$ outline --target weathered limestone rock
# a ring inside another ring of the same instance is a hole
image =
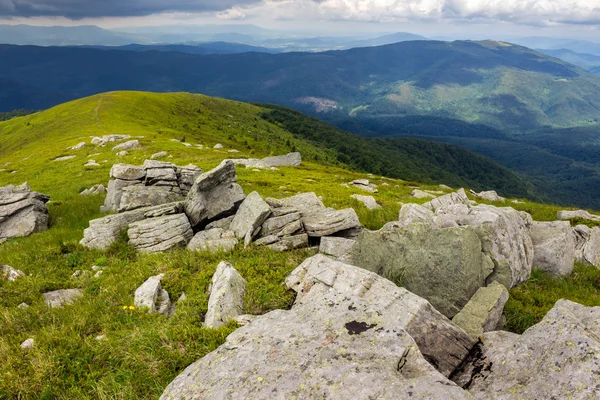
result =
[[[448,377],[467,355],[474,343],[468,335],[436,310],[430,303],[416,295],[369,271],[336,261],[319,254],[304,261],[286,280],[286,285],[298,293],[293,310],[299,306],[308,305],[329,293],[335,293],[335,298],[341,299],[347,297],[354,301],[364,301],[372,312],[381,321],[394,321],[414,339],[424,357],[444,375]],[[341,310],[333,306],[329,312],[330,316],[324,318],[325,322],[338,317]],[[378,330],[382,335],[384,330]]]
[[[219,143],[218,143],[212,148],[217,149],[221,149],[225,147],[221,144]]]
[[[505,286],[494,281],[490,286],[480,288],[459,313],[455,315],[452,321],[474,338],[476,338],[483,333],[495,330],[502,317],[504,307],[509,297],[509,293]]]
[[[127,232],[131,244],[137,249],[144,252],[153,253],[166,251],[175,247],[185,247],[194,235],[186,215],[182,214],[168,215],[136,222],[130,224]]]
[[[35,342],[33,338],[29,338],[20,344],[21,349],[25,350],[29,350],[34,348]]]
[[[490,190],[492,191],[483,191],[479,193],[477,193],[473,191],[471,191],[474,195],[480,198],[488,201],[497,202],[503,202],[507,200],[503,197],[498,195],[496,191]]]
[[[225,344],[190,366],[167,387],[159,400],[226,399],[328,399],[334,400],[357,399],[394,399],[403,398],[428,399],[469,399],[469,395],[447,379],[426,362],[414,341],[406,332],[400,320],[388,314],[381,316],[369,302],[355,296],[341,296],[336,293],[329,294],[289,311],[277,310],[262,316],[231,334]]]
[[[97,184],[88,189],[83,190],[80,194],[80,195],[84,196],[88,196],[93,195],[102,194],[106,193],[106,188],[101,184]]]
[[[435,199],[437,196],[427,192],[417,189],[416,189],[412,191],[411,196],[418,199]]]
[[[353,249],[356,244],[356,240],[329,236],[331,237],[322,237],[320,244],[319,252],[335,259],[342,262],[352,264],[353,262],[352,257],[352,253]]]
[[[225,324],[230,320],[238,316],[243,314],[244,300],[247,282],[230,263],[224,262],[220,262],[212,279],[212,286],[209,299],[208,308],[205,318],[205,326],[211,328],[217,328]]]
[[[118,240],[120,234],[127,230],[128,226],[133,223],[148,218],[154,218],[167,215],[180,214],[183,210],[183,203],[172,203],[153,207],[143,208],[132,211],[111,215],[98,219],[90,221],[90,227],[84,230],[84,237],[79,243],[85,247],[102,250],[106,250],[114,243]]]
[[[259,236],[264,237],[275,235],[276,236],[280,236],[291,235],[304,229],[301,220],[301,215],[298,211],[283,215],[269,218],[262,224]]]
[[[220,251],[225,252],[231,251],[238,245],[238,241],[233,231],[226,230],[219,228],[214,228],[198,232],[188,244],[187,249],[191,251],[210,251],[212,254]]]
[[[493,263],[482,251],[482,244],[475,230],[470,227],[463,227],[443,229],[432,229],[426,225],[417,223],[401,228],[392,228],[375,232],[365,232],[359,236],[353,249],[352,256],[355,265],[376,273],[402,286],[427,300],[444,315],[451,318],[463,308],[479,288],[485,286],[486,280],[493,270]]]
[[[3,280],[12,282],[19,278],[23,278],[24,274],[22,271],[14,269],[13,267],[6,265],[0,265],[0,279]]]
[[[559,300],[539,324],[529,328],[522,336],[500,332],[491,332],[483,335],[483,347],[471,364],[478,364],[477,373],[470,373],[464,381],[468,382],[470,391],[476,399],[596,399],[600,394],[598,367],[600,363],[600,307],[587,307],[565,300]]]
[[[113,147],[112,151],[114,152],[118,152],[124,150],[128,150],[138,148],[140,145],[139,140],[132,140],[127,142],[126,142]]]
[[[69,148],[69,150],[76,151],[83,149],[86,145],[86,143],[85,142],[81,142]]]
[[[197,179],[189,193],[185,205],[185,209],[191,223],[194,228],[201,228],[207,224],[214,220],[220,219],[234,213],[245,198],[243,190],[236,182],[237,178],[235,168],[235,164],[229,160],[225,160],[219,166],[212,170],[203,174]]]
[[[273,208],[278,208],[295,209],[302,214],[308,213],[325,209],[325,206],[314,192],[309,192],[307,193],[301,193],[294,196],[282,199],[276,199],[268,198],[264,200]]]
[[[462,204],[470,206],[470,202],[466,194],[465,190],[461,188],[456,192],[451,193],[436,198],[422,205],[436,213],[438,209],[456,204]]]
[[[162,274],[148,278],[140,287],[136,289],[134,296],[134,306],[140,308],[146,308],[149,313],[158,313],[164,315],[169,316],[174,312],[174,307],[171,302],[168,292],[162,288],[161,281],[164,276]]]
[[[83,296],[83,289],[63,289],[49,292],[43,294],[44,300],[47,306],[53,308],[61,308],[66,305],[69,305],[76,301],[79,298]]]
[[[307,247],[309,242],[308,235],[304,233],[296,235],[290,236],[286,236],[278,237],[276,242],[267,245],[271,250],[281,252],[287,251],[300,248]]]
[[[258,192],[251,192],[241,204],[235,216],[230,225],[230,228],[238,239],[244,239],[245,245],[249,245],[258,232],[258,230],[269,216],[271,212],[271,208],[262,198]]]
[[[595,221],[600,221],[600,216],[589,213],[588,211],[582,210],[571,211],[567,210],[557,211],[557,220],[568,220],[572,219],[577,218],[585,219]]]
[[[84,163],[84,167],[100,167],[101,165],[94,160],[93,159],[89,159],[85,165]]]
[[[365,179],[358,179],[358,180],[351,181],[350,186],[366,191],[372,193],[377,193],[377,185],[374,184],[369,182],[369,180]]]
[[[161,158],[167,157],[168,153],[165,151],[161,151],[152,155],[151,154],[151,159],[153,160]]]
[[[197,178],[202,174],[202,170],[198,167],[192,164],[179,168],[178,173],[179,181],[179,185],[180,189],[184,191],[187,194],[192,187]]]
[[[261,160],[252,158],[248,159],[232,159],[231,161],[238,165],[242,165],[248,168],[258,168],[262,169],[267,168],[287,166],[288,167],[293,167],[301,165],[301,154],[297,152],[293,153],[290,153],[286,155],[267,157]],[[230,150],[229,152],[238,152]]]
[[[378,204],[374,197],[370,196],[357,195],[355,194],[350,197],[362,203],[366,208],[370,210],[380,209],[383,207],[382,206]]]
[[[108,143],[125,140],[129,139],[132,136],[128,135],[123,135],[116,134],[112,135],[107,135],[100,137],[93,137],[91,141],[91,144],[102,146],[103,146]]]
[[[553,222],[534,222],[530,227],[530,234],[532,239],[534,254],[533,267],[543,270],[557,276],[566,276],[571,274],[574,268],[575,256],[575,237],[568,221],[555,221]]]
[[[48,210],[46,204],[49,200],[49,196],[36,192],[32,192],[27,183],[18,186],[8,185],[10,186],[0,187],[0,242],[10,238],[28,236],[32,234],[44,231],[48,229],[49,221]]]
[[[76,156],[72,155],[70,156],[66,156],[58,157],[52,160],[57,162],[71,160],[76,158]]]
[[[155,206],[174,202],[183,201],[185,198],[179,187],[157,186],[152,186],[134,185],[123,188],[120,202],[119,203],[118,212],[122,212],[134,210],[139,208]]]
[[[205,229],[208,230],[216,228],[219,228],[228,231],[231,224],[231,223],[235,217],[235,215],[233,215],[228,217],[214,221],[207,225]]]
[[[123,194],[123,190],[127,187],[138,185],[142,185],[141,181],[133,180],[127,180],[115,179],[108,182],[107,196],[106,196],[104,204],[101,208],[101,212],[115,212],[119,209],[121,201]]]
[[[146,171],[143,167],[126,164],[116,164],[111,167],[110,175],[111,179],[117,179],[129,181],[136,181],[145,179],[146,175]]]
[[[361,227],[360,221],[353,208],[347,208],[349,209],[339,210],[327,209],[310,213],[303,216],[303,222],[305,229],[309,236],[316,237],[329,236],[339,232]]]
[[[584,225],[578,225],[573,230],[575,236],[576,246],[576,260],[580,262],[600,268],[600,227],[595,227],[591,228]]]
[[[399,212],[399,218],[400,226],[406,226],[415,223],[422,223],[428,225],[432,225],[435,214],[430,210],[420,205],[416,204],[409,203],[407,204],[403,204]]]

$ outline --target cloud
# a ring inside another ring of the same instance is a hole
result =
[[[167,12],[215,12],[224,11],[236,6],[246,6],[253,3],[259,3],[261,0],[0,0],[0,17],[56,17],[60,16],[72,19],[107,17],[117,17],[142,16]]]

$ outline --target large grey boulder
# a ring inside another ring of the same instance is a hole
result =
[[[474,342],[467,334],[440,313],[426,300],[369,271],[331,259],[319,254],[306,260],[290,274],[286,281],[287,286],[297,292],[295,308],[299,305],[308,304],[330,292],[336,293],[338,298],[348,297],[365,301],[373,312],[382,320],[393,320],[412,337],[427,360],[446,376],[450,375],[466,356],[471,349]],[[336,318],[332,308],[330,318]]]
[[[320,253],[326,255],[335,259],[342,262],[351,264],[353,263],[352,254],[354,247],[356,244],[356,240],[339,237],[330,236],[321,238],[319,250]]]
[[[111,179],[117,179],[129,181],[137,181],[145,179],[146,175],[146,171],[143,167],[126,164],[115,164],[111,167],[110,176]]]
[[[492,190],[490,191],[484,191],[477,193],[473,191],[471,191],[474,195],[480,198],[488,201],[497,202],[503,202],[507,199],[503,197],[498,195],[496,191]]]
[[[419,399],[470,399],[469,394],[444,377],[427,362],[399,319],[388,313],[378,314],[379,307],[354,295],[342,296],[333,292],[288,311],[278,310],[259,317],[230,335],[225,344],[187,368],[164,391],[159,400],[242,399],[382,399],[414,398]]]
[[[271,213],[271,208],[256,191],[249,194],[241,204],[237,212],[230,225],[229,229],[233,231],[238,239],[244,239],[246,245],[248,245],[258,233],[259,229]]]
[[[267,157],[261,160],[262,164],[268,167],[274,167],[289,166],[291,167],[300,166],[302,160],[300,152],[293,152],[286,155]]]
[[[83,289],[62,289],[57,291],[48,292],[43,294],[44,300],[47,306],[51,308],[61,308],[66,305],[70,305],[78,299],[83,296]]]
[[[341,210],[327,209],[311,212],[303,216],[303,224],[308,236],[315,237],[329,236],[347,230],[361,228],[361,225],[357,215],[354,209],[350,208]]]
[[[178,172],[179,186],[181,190],[183,190],[186,195],[192,187],[197,178],[202,174],[202,170],[198,167],[191,164],[189,165],[178,168]]]
[[[49,228],[49,222],[48,209],[46,205],[50,198],[46,195],[32,191],[27,183],[17,186],[11,185],[0,188],[0,242],[10,238],[28,236],[35,233],[43,232]]]
[[[174,307],[166,290],[162,288],[161,281],[164,276],[161,274],[149,278],[141,285],[136,290],[134,294],[134,306],[138,308],[147,309],[149,313],[157,313],[168,316],[172,315],[174,311]]]
[[[163,252],[176,247],[185,247],[193,237],[193,232],[187,216],[182,213],[180,214],[170,215],[147,219],[130,224],[127,233],[131,244],[138,250],[149,253]]]
[[[130,224],[149,218],[154,218],[169,215],[180,214],[183,210],[183,203],[172,203],[153,207],[143,208],[132,211],[111,215],[90,221],[89,228],[84,229],[84,236],[80,243],[84,247],[101,250],[105,250],[118,240],[121,233],[125,232]]]
[[[573,211],[569,210],[562,210],[557,212],[557,219],[562,220],[568,220],[578,218],[590,220],[595,221],[600,221],[600,216],[592,214],[590,212],[583,210],[577,210]]]
[[[301,219],[302,215],[293,208],[290,213],[278,216],[273,216],[265,221],[262,225],[259,234],[260,237],[274,236],[280,236],[291,235],[303,230],[303,225]],[[277,209],[273,212],[275,213],[282,209]]]
[[[600,388],[598,376],[600,361],[600,307],[587,307],[565,300],[559,300],[541,322],[528,329],[522,336],[500,332],[491,332],[483,335],[481,350],[472,354],[474,356],[467,365],[475,366],[475,370],[465,369],[469,376],[459,378],[468,383],[471,394],[478,399],[521,399],[525,400],[550,399],[597,399],[600,395]]]
[[[552,222],[534,222],[530,227],[530,234],[532,239],[534,254],[533,267],[543,270],[557,276],[566,276],[571,274],[574,268],[575,256],[575,237],[568,221],[554,221]]]
[[[113,179],[108,182],[107,193],[104,204],[101,208],[101,212],[117,212],[120,207],[124,189],[135,185],[140,186],[144,185],[141,181],[135,180],[129,180]]]
[[[122,193],[118,208],[118,212],[122,212],[134,210],[138,208],[148,207],[181,201],[185,199],[184,195],[178,186],[155,186],[133,185],[122,189]]]
[[[508,290],[501,283],[493,282],[490,286],[480,288],[459,313],[451,320],[463,329],[467,333],[473,337],[476,338],[483,333],[495,330],[501,320],[505,304],[509,298]]]
[[[433,225],[435,214],[429,209],[420,205],[411,203],[406,203],[408,204],[403,204],[399,212],[399,218],[400,226],[405,226],[409,225],[413,223],[422,223],[428,225]]]
[[[221,262],[217,267],[216,271],[212,278],[212,285],[209,298],[208,309],[205,318],[204,325],[209,328],[217,328],[225,324],[230,320],[238,316],[243,314],[244,300],[247,282],[229,262]]]
[[[575,236],[576,248],[575,256],[577,261],[588,265],[592,265],[600,269],[600,227],[595,227],[591,228],[584,225],[578,225],[573,230]]]
[[[433,229],[424,224],[416,223],[402,228],[393,228],[372,232],[364,232],[358,237],[352,253],[354,264],[378,274],[404,287],[408,290],[426,299],[438,310],[450,319],[463,308],[479,288],[486,285],[486,280],[493,270],[493,262],[482,252],[482,243],[473,227],[461,227],[442,229]]]
[[[220,219],[234,213],[245,198],[244,192],[240,185],[236,183],[237,177],[234,163],[229,160],[225,160],[218,167],[199,176],[189,192],[185,205],[185,210],[192,225],[196,229],[202,228],[211,221]]]
[[[0,280],[3,280],[11,282],[15,281],[15,280],[23,277],[24,273],[23,272],[12,267],[7,265],[0,265]]]
[[[225,230],[221,228],[212,228],[197,233],[188,244],[187,249],[191,251],[209,251],[212,253],[221,252],[228,252],[233,250],[237,246],[238,242],[234,232],[229,230]]]
[[[450,193],[436,198],[422,205],[434,212],[441,208],[444,208],[453,205],[457,204],[461,204],[470,206],[470,202],[466,194],[465,190],[461,188],[456,192]]]
[[[300,234],[277,237],[276,240],[268,244],[263,242],[262,244],[266,244],[268,248],[274,251],[281,252],[287,251],[295,249],[304,248],[308,247],[309,241],[309,237],[305,232]],[[256,245],[260,245],[258,241]]]

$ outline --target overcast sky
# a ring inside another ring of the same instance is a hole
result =
[[[542,35],[596,38],[600,41],[600,0],[0,0],[0,23],[21,23],[43,25],[71,25],[92,24],[107,28],[115,28],[132,26],[204,23],[237,23],[254,24],[269,28],[343,32],[370,31],[408,31],[432,37],[445,35],[458,36]]]

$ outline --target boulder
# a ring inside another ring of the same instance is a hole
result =
[[[167,157],[168,153],[165,151],[161,151],[157,153],[151,155],[151,159],[153,160],[161,158]]]
[[[81,142],[69,148],[69,150],[76,151],[83,149],[86,145],[86,143],[85,142]]]
[[[305,229],[309,236],[316,237],[329,236],[339,232],[362,227],[356,213],[353,208],[347,208],[349,209],[339,210],[327,209],[311,212],[303,216],[303,224]]]
[[[88,228],[84,230],[84,236],[80,243],[84,247],[101,250],[105,250],[118,240],[121,233],[125,232],[130,224],[149,218],[178,214],[183,211],[183,203],[173,203],[153,207],[143,208],[132,211],[111,215],[90,221]]]
[[[191,188],[198,177],[202,174],[202,170],[198,167],[192,164],[179,168],[178,172],[179,184],[180,189],[184,191],[185,194],[187,194]]]
[[[43,294],[44,300],[47,306],[53,308],[61,308],[66,305],[69,305],[76,301],[79,298],[83,296],[83,289],[62,289],[57,291],[48,292]]]
[[[83,190],[80,194],[80,195],[84,196],[88,196],[93,195],[102,194],[106,193],[106,188],[101,184],[97,184],[88,189]]]
[[[552,222],[534,222],[530,227],[530,233],[534,250],[533,267],[543,270],[557,276],[566,276],[571,274],[574,268],[575,256],[575,237],[568,221],[556,221]]]
[[[357,179],[359,180],[355,180],[350,183],[351,186],[371,193],[378,193],[377,188],[376,190],[377,185],[374,184],[369,182],[369,180],[365,179]]]
[[[309,242],[309,238],[307,234],[304,233],[291,236],[286,236],[278,237],[276,241],[267,245],[270,249],[274,251],[281,252],[287,251],[295,249],[308,247]]]
[[[401,228],[392,228],[375,232],[363,232],[358,238],[352,252],[352,258],[355,265],[376,273],[402,286],[429,301],[436,309],[449,318],[457,314],[467,303],[479,288],[485,286],[487,277],[493,272],[493,262],[482,252],[482,243],[473,227],[462,227],[442,229],[433,229],[426,225],[417,223]]]
[[[189,221],[186,215],[182,213],[180,214],[170,215],[147,219],[140,221],[131,223],[127,233],[131,244],[138,250],[149,253],[163,252],[176,247],[185,247],[192,238],[193,234]]]
[[[139,181],[145,179],[146,175],[146,171],[143,167],[126,164],[115,164],[111,167],[110,174],[110,179],[118,179],[128,181]]]
[[[261,160],[262,164],[263,164],[267,167],[280,167],[284,166],[295,167],[301,165],[302,158],[300,152],[293,152],[286,155],[267,157]]]
[[[157,186],[152,186],[134,185],[123,188],[120,202],[119,203],[118,212],[122,212],[134,210],[140,208],[154,206],[181,201],[185,199],[183,194],[179,187]]]
[[[243,190],[236,182],[237,178],[235,168],[235,164],[229,160],[225,160],[216,168],[199,176],[189,192],[185,205],[186,214],[187,214],[193,227],[199,229],[211,222],[235,213],[235,212],[245,197]]]
[[[11,185],[0,188],[0,241],[16,237],[22,237],[47,230],[49,227],[49,222],[48,209],[46,205],[50,198],[46,195],[36,192],[31,191],[27,183],[17,186]]]
[[[567,220],[579,218],[584,219],[595,221],[600,221],[600,216],[592,214],[590,212],[583,210],[576,210],[574,211],[568,210],[557,211],[557,220]]]
[[[435,213],[438,209],[446,207],[457,204],[462,204],[470,206],[470,202],[466,194],[465,190],[461,188],[456,192],[450,193],[436,198],[422,205]]]
[[[330,236],[321,238],[319,250],[320,253],[326,255],[344,263],[348,263],[352,264],[352,253],[353,249],[356,244],[356,240]]]
[[[415,223],[422,223],[428,225],[432,225],[435,214],[430,210],[420,205],[416,204],[409,203],[407,204],[403,204],[399,212],[399,218],[400,226],[406,226]]]
[[[235,217],[235,215],[234,215],[214,221],[207,225],[205,229],[208,230],[216,228],[219,228],[228,231],[231,224],[231,223]]]
[[[298,293],[293,310],[299,306],[313,302],[329,293],[335,294],[335,298],[339,299],[347,297],[354,301],[364,301],[372,312],[378,319],[394,321],[414,339],[424,357],[444,375],[449,376],[468,354],[475,342],[467,334],[440,313],[426,300],[369,271],[333,260],[323,255],[318,254],[306,260],[290,274],[286,281],[286,285]],[[325,321],[338,317],[343,308],[338,310],[333,305]],[[381,334],[384,330],[378,330]]]
[[[479,351],[473,352],[467,366],[474,366],[474,369],[466,368],[467,376],[462,379],[476,399],[596,399],[600,393],[598,370],[600,363],[600,307],[587,307],[565,300],[559,300],[541,322],[528,329],[523,335],[507,334],[503,332],[492,332],[484,334],[482,338],[482,345]]]
[[[274,235],[277,236],[281,236],[290,235],[303,230],[303,226],[301,220],[301,214],[298,212],[293,212],[291,213],[275,217],[268,218],[262,225],[259,234],[261,238]]]
[[[413,339],[407,333],[400,320],[387,313],[381,316],[369,302],[355,296],[344,297],[332,292],[312,302],[296,307],[290,311],[277,310],[259,317],[230,335],[222,346],[190,366],[167,387],[159,400],[208,399],[390,399],[404,398],[427,399],[469,399],[469,395],[433,368],[424,358]]]
[[[306,193],[301,193],[294,196],[282,199],[276,199],[268,198],[264,200],[273,208],[279,208],[294,209],[303,214],[325,209],[325,207],[320,198],[313,192]]]
[[[132,140],[127,142],[126,142],[113,147],[112,150],[114,152],[118,152],[124,150],[128,150],[138,148],[140,145],[139,140]]]
[[[127,187],[136,185],[140,186],[143,185],[141,181],[133,180],[127,180],[115,179],[108,182],[107,195],[104,204],[101,208],[101,212],[115,212],[119,209],[121,201],[123,194],[123,190]]]
[[[243,314],[244,304],[244,299],[247,282],[230,263],[225,262],[221,262],[217,267],[216,271],[212,278],[212,285],[209,298],[207,314],[206,312],[204,325],[209,328],[217,328],[225,324],[230,320],[238,316]]]
[[[600,227],[595,227],[591,228],[584,225],[578,225],[573,230],[575,237],[576,247],[575,256],[577,261],[588,265],[592,265],[600,269]]]
[[[164,276],[162,274],[148,278],[141,286],[136,289],[134,296],[134,306],[138,308],[146,308],[149,313],[158,313],[163,315],[170,316],[174,311],[168,292],[162,288],[161,281]]]
[[[505,286],[494,281],[491,285],[479,289],[460,312],[453,317],[452,321],[470,335],[474,338],[478,338],[482,333],[495,330],[502,317],[504,307],[509,297],[508,291]]]
[[[418,199],[435,199],[437,196],[433,194],[417,189],[415,189],[411,192],[411,196]]]
[[[238,245],[238,241],[233,231],[226,230],[219,228],[214,228],[198,232],[188,244],[187,249],[191,251],[210,251],[211,253],[232,251]]]
[[[12,282],[19,278],[21,278],[25,275],[22,271],[14,269],[13,267],[6,265],[0,265],[0,280],[3,280],[7,281]]]
[[[230,225],[229,229],[233,231],[238,239],[244,239],[245,245],[249,245],[253,238],[258,234],[258,230],[269,216],[271,212],[271,208],[256,191],[249,194],[241,204],[237,212]]]
[[[483,191],[479,193],[477,193],[473,191],[471,191],[474,195],[480,198],[488,201],[497,202],[503,202],[507,200],[503,197],[498,195],[496,191],[490,190],[492,191]]]
[[[370,210],[380,209],[383,207],[382,206],[378,204],[374,197],[370,196],[357,195],[355,194],[350,197],[362,203],[366,208]]]

